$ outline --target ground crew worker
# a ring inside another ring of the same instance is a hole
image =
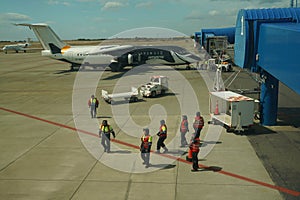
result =
[[[167,137],[167,127],[165,123],[165,120],[161,120],[160,122],[160,126],[159,131],[157,134],[159,137],[158,141],[157,142],[157,153],[160,153],[160,148],[162,147],[164,149],[164,153],[168,152],[168,150],[165,144],[164,143],[164,142]]]
[[[152,143],[152,137],[149,133],[149,129],[148,128],[144,128],[143,131],[143,136],[141,138],[141,146],[140,144],[141,158],[142,158],[144,162],[143,163],[147,169],[150,165],[150,155]]]
[[[198,155],[200,147],[200,141],[199,137],[197,138],[198,137],[194,138],[191,142],[189,147],[191,152],[192,152],[192,170],[190,171],[198,171],[199,167],[198,162]]]
[[[92,118],[96,118],[97,112],[96,108],[97,109],[99,105],[99,102],[97,98],[93,95],[91,95],[91,97],[88,102],[88,105],[90,109],[91,117]]]
[[[107,120],[103,120],[101,126],[100,124],[99,132],[99,136],[101,139],[101,143],[104,148],[104,152],[110,153],[110,134],[112,134],[115,139],[115,133],[112,127],[108,124]]]
[[[185,115],[183,115],[182,118],[181,127],[180,125],[181,139],[181,147],[185,147],[183,146],[188,145],[187,140],[186,142],[186,138],[185,136],[188,131],[189,131],[188,124],[187,116]]]
[[[200,137],[200,133],[204,125],[204,120],[202,116],[201,117],[200,112],[196,112],[195,121],[194,119],[193,127],[195,131],[196,135],[195,133],[195,138],[199,138]]]

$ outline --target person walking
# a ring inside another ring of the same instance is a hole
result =
[[[200,141],[199,137],[197,138],[198,137],[194,138],[191,142],[189,147],[191,152],[192,152],[192,170],[190,171],[198,171],[199,167],[198,162],[198,155],[200,147]]]
[[[181,125],[180,125],[181,141],[181,147],[186,147],[184,146],[188,145],[186,138],[186,133],[189,132],[188,123],[187,117],[188,116],[184,115],[182,117]]]
[[[99,102],[97,98],[93,95],[91,95],[91,97],[88,102],[88,107],[90,108],[91,118],[96,118],[97,113],[97,109],[99,105]]]
[[[110,153],[110,134],[112,134],[115,139],[115,133],[112,127],[108,124],[107,120],[103,120],[101,126],[100,124],[99,132],[99,136],[101,139],[101,143],[104,148],[104,152]]]
[[[149,129],[148,128],[144,128],[143,131],[143,136],[141,138],[141,146],[140,144],[141,158],[143,159],[143,163],[147,169],[150,165],[150,155],[152,143],[152,137],[149,133]]]
[[[160,153],[160,148],[162,147],[164,149],[164,153],[168,152],[168,150],[165,144],[164,143],[164,142],[167,137],[167,127],[165,123],[165,120],[161,120],[160,122],[160,126],[159,131],[157,134],[159,137],[158,141],[157,142],[157,153]]]
[[[200,112],[196,112],[195,121],[194,119],[193,127],[195,131],[196,135],[195,133],[195,138],[199,138],[200,137],[200,133],[202,129],[204,126],[204,120],[202,116],[201,117]]]

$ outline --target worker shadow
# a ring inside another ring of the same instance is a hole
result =
[[[201,141],[200,143],[200,147],[204,147],[210,144],[222,144],[222,141]]]
[[[222,167],[214,166],[206,166],[204,167],[200,167],[202,168],[198,171],[207,171],[218,172],[222,170]]]
[[[150,167],[164,169],[171,169],[176,167],[176,165],[170,164],[150,164]]]
[[[166,153],[168,154],[177,155],[183,155],[187,154],[187,151],[181,150],[170,150]]]
[[[101,119],[104,118],[102,119],[113,118],[111,116],[97,116],[97,119]]]
[[[131,151],[127,150],[113,150],[109,152],[112,154],[116,153],[119,154],[128,154],[133,153]]]

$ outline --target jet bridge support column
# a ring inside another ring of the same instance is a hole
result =
[[[279,81],[270,74],[265,71],[264,71],[261,75],[264,80],[265,81],[261,84],[260,105],[260,109],[261,107],[260,114],[260,120],[262,125],[270,125],[268,126],[276,125],[277,120],[278,100],[278,95]]]

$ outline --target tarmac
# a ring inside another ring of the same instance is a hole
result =
[[[270,199],[275,200],[300,197],[300,191],[285,185],[280,185],[272,179],[263,159],[251,144],[250,136],[228,133],[220,126],[206,124],[201,134],[202,144],[199,163],[202,170],[198,172],[191,172],[191,163],[185,160],[187,148],[179,148],[178,132],[182,112],[194,113],[198,107],[207,123],[210,119],[209,110],[209,94],[206,77],[210,76],[205,71],[189,70],[178,70],[174,71],[169,68],[158,69],[154,72],[172,76],[169,81],[178,92],[171,92],[164,96],[151,99],[145,99],[129,104],[122,102],[115,105],[108,104],[101,99],[97,119],[90,119],[87,102],[93,91],[100,100],[101,88],[113,92],[116,85],[122,90],[126,90],[130,84],[148,81],[151,71],[130,75],[130,71],[115,73],[108,71],[86,69],[82,72],[71,72],[68,64],[43,57],[38,53],[0,54],[0,94],[0,199],[120,199],[124,200],[143,199],[208,199],[217,199],[228,200],[249,199],[253,200]],[[166,142],[170,152],[163,154],[151,153],[150,161],[151,165],[148,169],[144,168],[139,153],[140,137],[142,133],[142,127],[148,126],[154,138],[152,150],[155,150],[159,122],[162,118],[166,119],[169,135]],[[107,119],[116,132],[116,138],[112,140],[112,154],[104,153],[98,137],[98,126],[103,119]],[[299,134],[299,128],[288,125],[274,127],[266,127],[270,130]],[[298,157],[293,165],[296,175],[288,180],[299,179]],[[254,137],[266,129],[257,128]],[[79,73],[84,74],[85,81],[80,82]],[[173,77],[172,73],[181,78],[184,84]],[[100,73],[102,79],[95,84],[92,82],[97,79]],[[193,117],[190,113],[189,120],[191,128]],[[182,93],[193,89],[191,95]],[[299,137],[293,134],[297,141]],[[299,149],[299,144],[294,148]],[[187,137],[191,136],[191,130]],[[179,108],[188,109],[183,111]]]

